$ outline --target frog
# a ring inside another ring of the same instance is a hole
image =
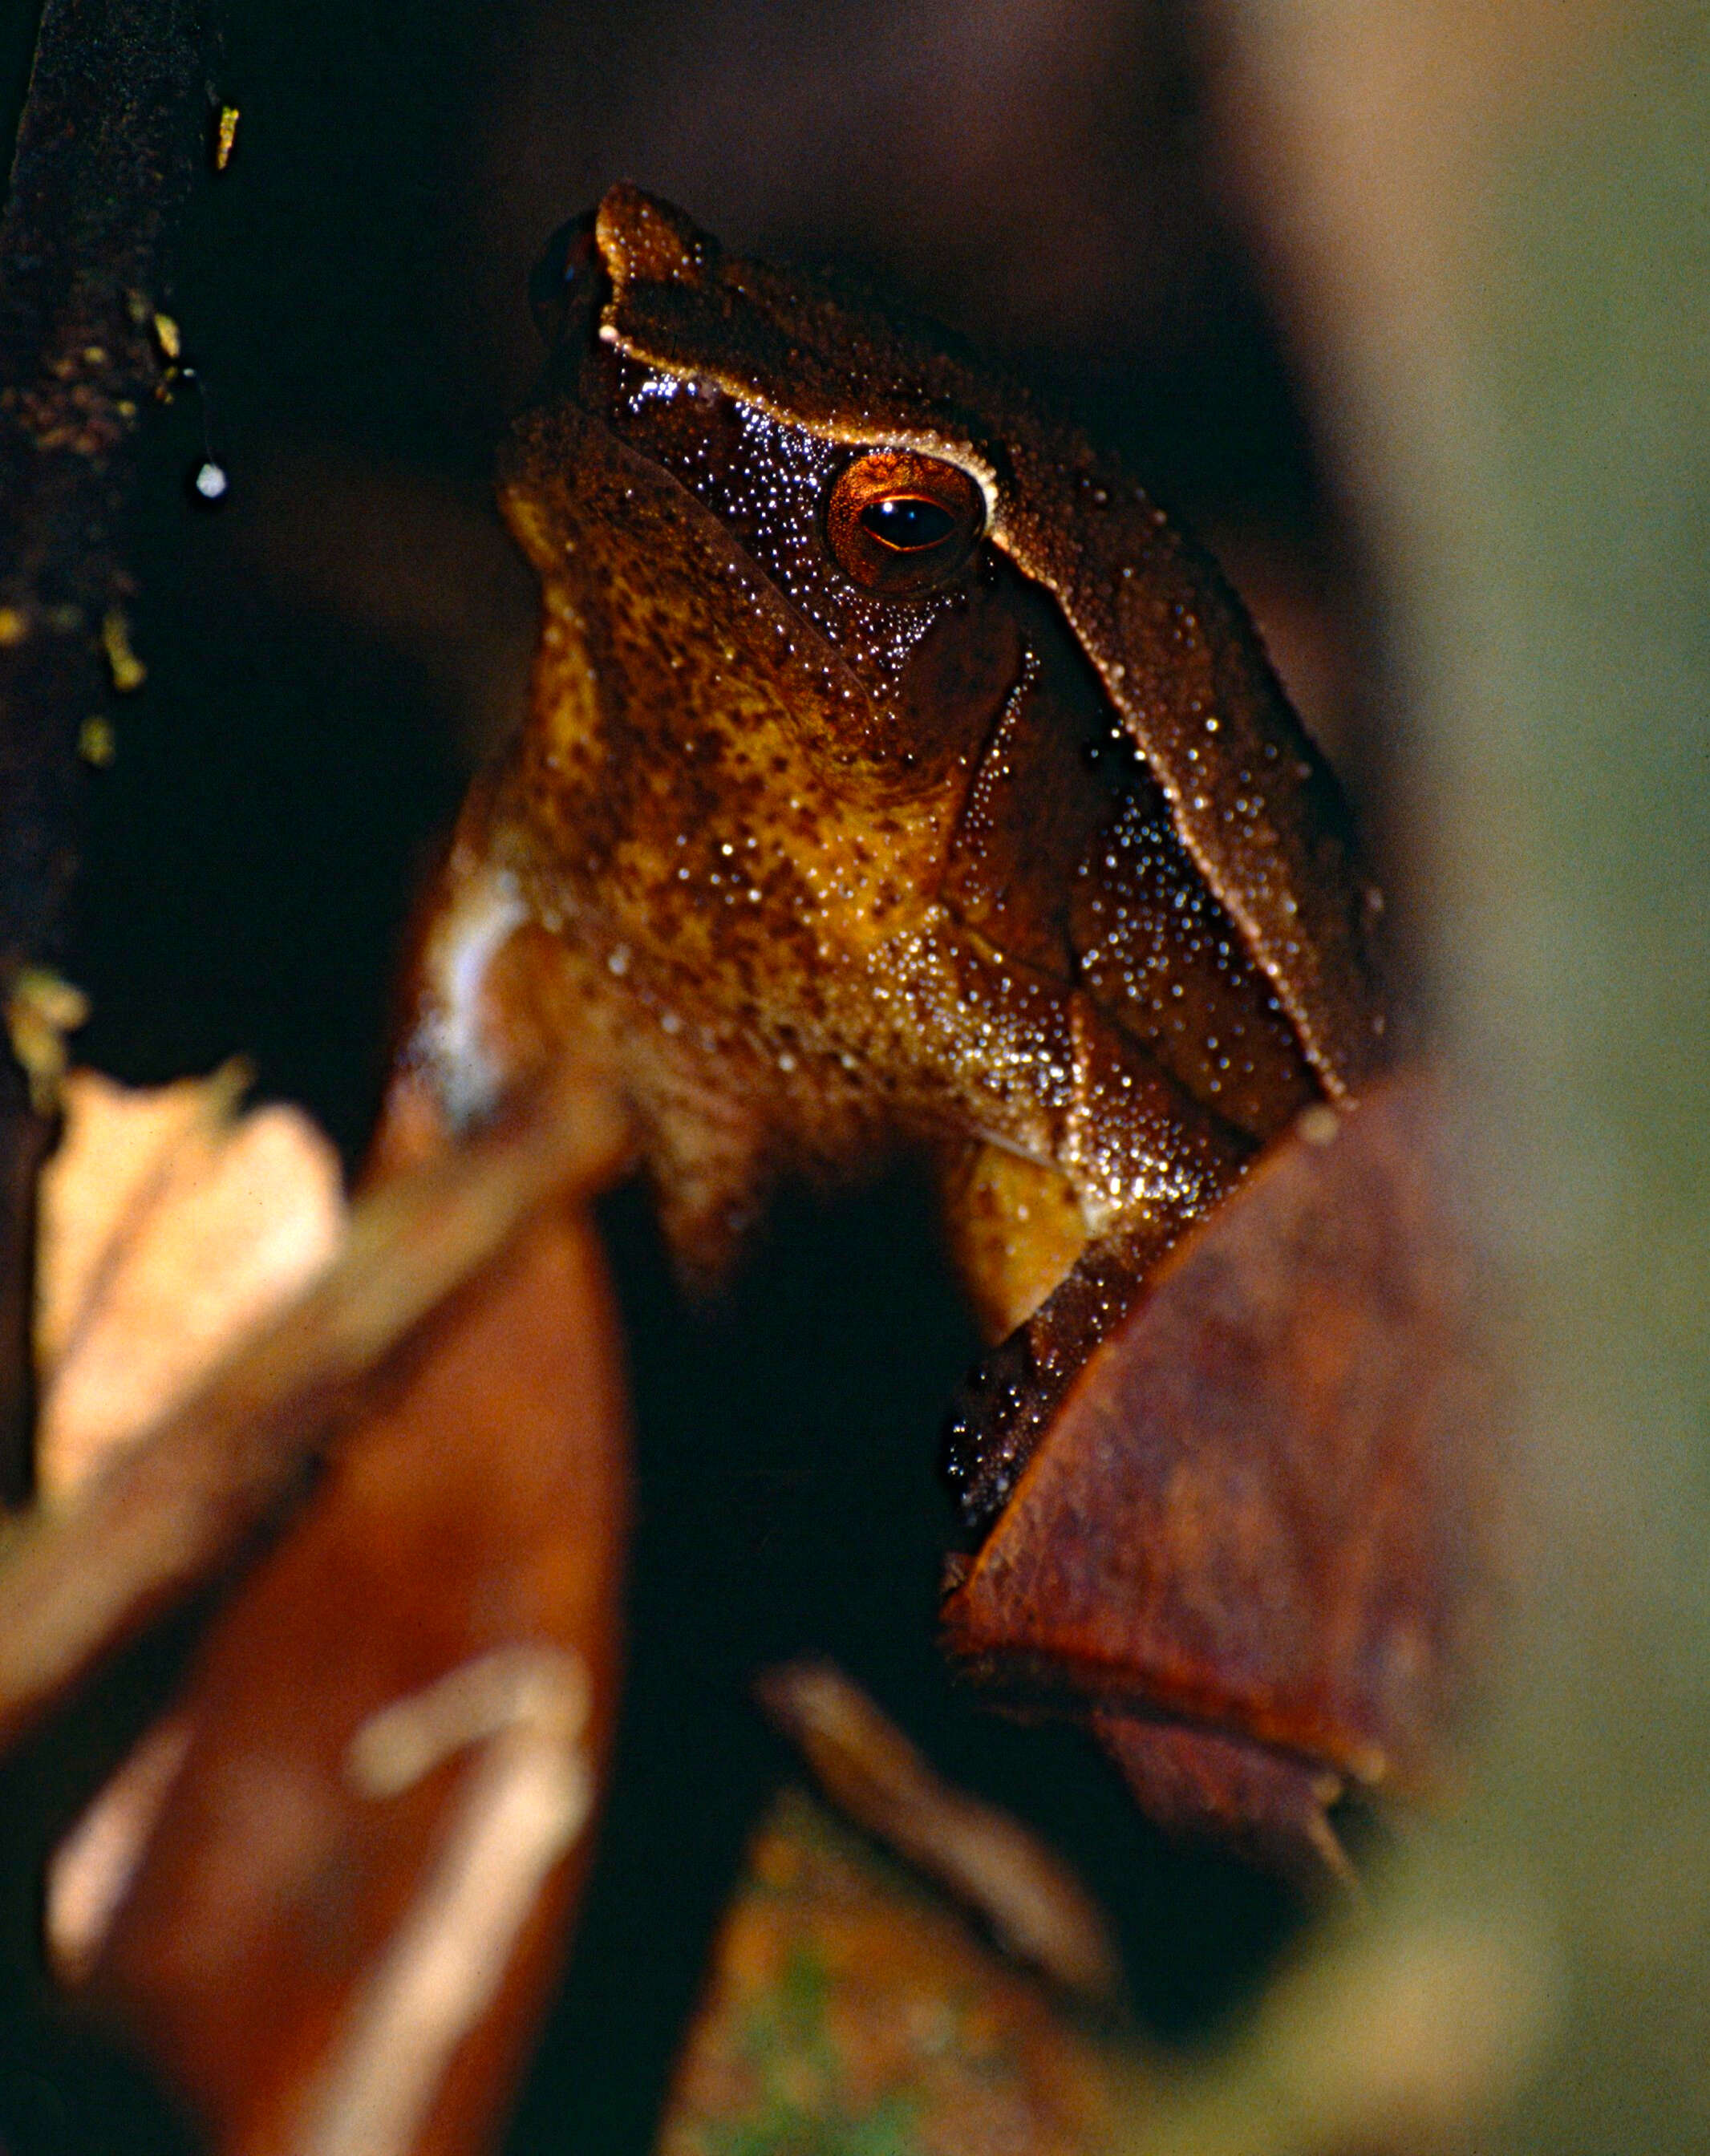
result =
[[[1002,1513],[1068,1388],[1173,1250],[1305,1115],[1354,1101],[1389,1061],[1389,1002],[1374,942],[1380,906],[1336,778],[1296,716],[1247,614],[1205,552],[1116,463],[949,335],[847,280],[778,270],[729,254],[673,205],[624,182],[556,239],[533,287],[547,367],[501,454],[499,508],[540,581],[541,624],[527,716],[466,803],[421,933],[388,1127],[454,1136],[490,1120],[530,1077],[569,1059],[623,1101],[668,1243],[686,1281],[705,1289],[727,1275],[781,1177],[832,1183],[905,1150],[930,1164],[953,1257],[989,1351],[953,1407],[946,1466],[973,1541]]]

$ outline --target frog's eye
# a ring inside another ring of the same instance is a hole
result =
[[[963,567],[984,530],[984,500],[976,483],[960,467],[911,451],[876,451],[860,457],[844,470],[831,489],[825,512],[827,546],[838,566],[860,588],[888,596],[907,597],[927,592],[947,581]]]

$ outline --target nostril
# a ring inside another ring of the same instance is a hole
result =
[[[598,262],[594,212],[588,211],[562,224],[552,235],[529,280],[529,300],[536,326],[548,346],[556,346],[562,335],[569,305],[578,285]]]

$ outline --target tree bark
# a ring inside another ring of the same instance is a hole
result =
[[[82,725],[105,697],[103,639],[136,588],[123,563],[123,518],[134,474],[136,429],[162,377],[162,348],[156,324],[175,220],[203,158],[218,43],[212,0],[163,7],[157,0],[46,0],[0,234],[0,991],[8,993],[21,968],[62,960],[80,847]],[[0,1054],[0,1486],[18,1493],[27,1434],[29,1192],[44,1136],[14,1061]]]

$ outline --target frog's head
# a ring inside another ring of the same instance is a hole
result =
[[[832,305],[820,323],[819,391],[778,313],[730,280],[742,268],[673,210],[621,187],[557,237],[534,285],[536,311],[552,346],[545,397],[521,421],[501,488],[504,511],[542,576],[562,660],[547,652],[536,698],[537,724],[556,737],[562,768],[597,757],[605,791],[646,778],[628,799],[624,837],[673,819],[688,832],[726,824],[740,795],[747,839],[769,831],[768,854],[801,865],[802,844],[779,837],[780,819],[827,839],[840,822],[880,817],[893,861],[887,913],[933,886],[974,756],[1016,681],[1023,659],[1012,612],[997,595],[1007,567],[989,536],[996,494],[990,463],[968,441],[865,413],[866,384],[896,373],[895,357],[878,355],[884,326]],[[568,672],[591,674],[590,694],[571,692]],[[765,346],[741,362],[745,339]]]
[[[1025,676],[1042,685],[1086,760],[1116,737],[1162,793],[1174,836],[1290,1020],[1304,1054],[1333,1094],[1354,1086],[1378,1059],[1381,1015],[1365,949],[1369,895],[1355,869],[1334,782],[1295,721],[1244,616],[1206,561],[1077,434],[1044,420],[1027,397],[982,372],[954,340],[840,287],[730,257],[677,210],[623,185],[556,240],[533,293],[552,351],[546,394],[519,426],[500,488],[504,512],[542,577],[548,620],[536,689],[535,795],[563,797],[549,843],[606,864],[621,852],[674,880],[701,832],[767,859],[793,919],[847,905],[837,941],[893,934],[913,904],[937,901],[978,758]]]

